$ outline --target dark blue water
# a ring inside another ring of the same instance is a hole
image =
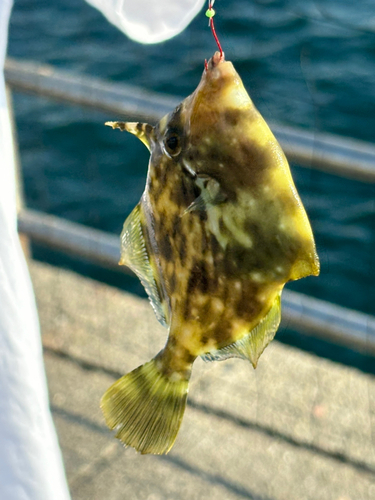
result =
[[[305,1],[271,0],[217,0],[216,27],[228,59],[233,61],[255,103],[266,119],[305,128],[317,132],[330,132],[372,142],[375,138],[375,4],[372,0],[353,3],[348,0]],[[27,206],[119,234],[124,219],[138,201],[144,187],[148,158],[147,150],[132,136],[115,132],[103,126],[104,121],[116,117],[58,104],[39,98],[16,94],[15,107]],[[157,46],[142,46],[129,40],[82,0],[16,0],[10,27],[9,56],[35,60],[75,72],[127,83],[162,92],[185,96],[193,91],[199,81],[205,58],[209,58],[216,48],[203,13],[178,37]],[[308,212],[315,234],[322,267],[320,278],[307,278],[290,286],[295,289],[344,306],[375,314],[375,284],[375,187],[292,165],[296,184]]]

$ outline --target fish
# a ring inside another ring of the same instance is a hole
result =
[[[255,369],[261,354],[274,337],[281,319],[281,292],[287,282],[319,273],[319,260],[310,223],[293,181],[287,159],[270,129],[253,103],[232,63],[221,53],[216,51],[205,67],[199,84],[195,91],[155,125],[127,122],[106,122],[109,126],[130,132],[140,139],[151,152],[145,189],[140,201],[126,220],[121,235],[121,265],[126,265],[138,276],[148,295],[158,321],[168,329],[168,338],[165,346],[153,359],[120,378],[107,390],[101,400],[101,406],[107,426],[116,432],[116,437],[142,454],[165,454],[172,448],[180,428],[186,405],[190,378],[194,361],[199,357],[209,361],[218,361],[233,357],[249,360]]]

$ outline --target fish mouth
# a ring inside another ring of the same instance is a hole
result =
[[[202,77],[208,80],[228,80],[232,78],[237,74],[231,62],[225,60],[224,52],[221,53],[217,50],[208,62]]]
[[[218,117],[225,114],[225,110],[249,105],[250,100],[243,86],[242,82],[231,61],[226,61],[224,54],[216,51],[208,62],[206,67],[203,72],[199,85],[195,91],[184,103],[184,112],[191,133],[195,130],[200,130],[203,124],[207,127],[218,127]]]
[[[208,71],[211,70],[221,64],[225,62],[225,56],[224,52],[220,53],[219,51],[216,51],[207,64],[207,69]]]

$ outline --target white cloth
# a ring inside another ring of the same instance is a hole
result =
[[[173,37],[185,29],[185,28],[203,7],[207,0],[88,0],[86,1],[101,11],[110,22],[116,26],[130,38],[138,42],[146,44],[158,43]]]
[[[16,206],[14,161],[10,122],[7,107],[3,71],[1,71],[0,82],[0,500],[66,500],[70,498],[59,448],[50,412],[43,362],[39,326],[34,297],[26,264],[19,241],[16,225]],[[12,0],[0,0],[0,67],[3,68],[7,41],[8,24]]]

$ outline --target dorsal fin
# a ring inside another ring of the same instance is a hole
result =
[[[154,133],[154,128],[150,124],[138,122],[123,122],[117,121],[113,122],[109,121],[104,124],[113,128],[113,129],[117,128],[123,131],[127,131],[137,136],[146,147],[150,150],[151,145],[151,141]]]
[[[133,210],[126,220],[121,235],[121,257],[120,264],[128,266],[138,276],[148,295],[156,316],[158,320],[163,326],[167,326],[167,306],[163,300],[158,286],[156,266],[152,266],[149,251],[147,248],[143,232],[142,215],[142,207],[140,202]]]
[[[219,361],[235,357],[250,360],[254,368],[256,368],[258,360],[264,350],[274,337],[280,322],[281,316],[281,291],[276,298],[271,308],[267,314],[257,326],[241,339],[234,343],[221,349],[210,352],[200,356],[206,361]]]

